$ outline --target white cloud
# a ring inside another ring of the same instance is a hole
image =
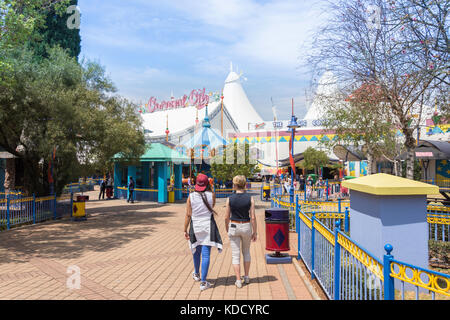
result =
[[[308,43],[311,29],[315,28],[320,20],[320,12],[316,5],[323,0],[280,0],[268,1],[244,0],[214,0],[192,1],[173,0],[165,2],[158,0],[79,0],[82,11],[82,42],[84,52],[107,60],[107,68],[122,95],[145,101],[151,95],[168,96],[173,89],[176,96],[194,88],[206,86],[214,90],[221,87],[228,72],[230,61],[239,66],[249,80],[244,86],[255,107],[263,114],[270,114],[270,95],[277,95],[283,103],[293,95],[301,108],[305,109],[304,94],[305,76],[298,71],[303,45]]]

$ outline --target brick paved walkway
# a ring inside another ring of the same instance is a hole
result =
[[[193,270],[192,256],[182,232],[185,208],[184,204],[161,205],[150,203],[127,204],[125,200],[91,201],[87,204],[89,216],[88,221],[76,223],[69,220],[53,221],[0,233],[0,299],[115,299],[212,300],[229,299],[246,300],[297,299],[308,300],[313,299],[293,265],[266,265],[264,256],[265,252],[264,209],[260,204],[257,211],[259,240],[251,246],[252,263],[250,275],[251,283],[239,290],[235,287],[231,259],[231,248],[225,232],[223,215],[225,200],[219,199],[216,208],[219,214],[217,220],[224,244],[224,249],[220,255],[216,249],[212,250],[211,261],[208,278],[215,286],[211,289],[201,292],[198,284],[190,277]],[[74,264],[81,269],[81,289],[68,289],[66,283],[69,276],[66,269]],[[296,243],[295,234],[291,234],[291,255],[295,255]],[[91,200],[98,195],[91,192]]]

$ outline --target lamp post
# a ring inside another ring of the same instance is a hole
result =
[[[294,116],[294,101],[292,98],[292,115],[290,124],[288,126],[289,130],[287,130],[291,132],[291,148],[290,153],[291,151],[292,160],[294,157],[294,148],[295,130],[300,127],[299,126],[297,122],[297,117]],[[294,168],[291,167],[291,178],[290,199],[290,203],[294,203],[294,178],[295,180],[294,173]],[[295,165],[295,158],[294,161],[294,167]],[[292,167],[292,162],[291,165]]]

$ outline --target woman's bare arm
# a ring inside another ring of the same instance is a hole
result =
[[[257,237],[257,224],[255,210],[255,204],[254,199],[255,198],[251,197],[251,202],[250,215],[252,227],[252,240],[255,241],[256,241]]]
[[[225,226],[227,234],[229,230],[229,224],[231,215],[231,211],[229,203],[229,198],[227,198],[226,205],[225,222]]]
[[[184,234],[186,239],[189,239],[189,235],[187,230],[192,216],[192,209],[191,204],[189,196],[186,203],[186,212],[184,226]]]

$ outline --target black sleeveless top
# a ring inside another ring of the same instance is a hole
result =
[[[249,222],[250,220],[251,197],[248,193],[233,193],[229,198],[229,203],[231,211],[231,220]]]

